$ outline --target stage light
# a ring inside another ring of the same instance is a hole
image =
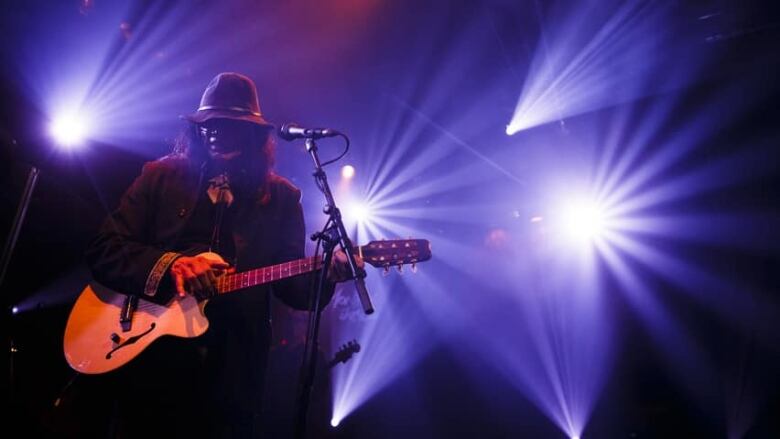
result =
[[[12,306],[11,312],[14,316],[15,315],[19,312],[19,308],[16,306],[14,306],[13,308]]]
[[[694,79],[706,56],[688,41],[673,38],[674,32],[669,32],[656,38],[645,38],[661,26],[666,26],[676,12],[671,2],[656,2],[651,5],[641,2],[618,2],[608,0],[582,8],[572,7],[566,2],[550,5],[547,12],[551,18],[545,24],[545,38],[540,39],[532,55],[515,111],[506,129],[507,135],[552,122],[565,120],[574,116],[675,89]],[[667,75],[662,81],[656,79],[660,72],[667,71],[681,53],[687,54],[687,61],[676,75]],[[658,53],[664,55],[647,59],[645,53]]]
[[[561,217],[559,223],[563,234],[570,239],[577,241],[589,241],[600,238],[607,228],[607,216],[603,207],[597,203],[590,200],[582,199],[575,199],[567,202],[561,208]]]
[[[341,174],[343,179],[351,179],[354,177],[355,173],[355,168],[350,165],[346,165],[342,167]]]
[[[347,214],[348,218],[356,223],[361,224],[371,221],[372,215],[372,209],[367,204],[359,202],[353,202],[348,204],[347,210]]]
[[[338,426],[340,422],[340,420],[334,417],[334,418],[331,419],[330,424],[334,428]]]
[[[80,144],[85,140],[89,133],[90,126],[85,115],[76,113],[67,113],[55,117],[50,126],[50,133],[57,143],[65,147],[72,147]]]

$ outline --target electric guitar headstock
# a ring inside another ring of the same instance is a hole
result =
[[[359,352],[361,348],[357,341],[353,339],[353,340],[343,345],[336,353],[333,358],[328,364],[328,368],[332,368],[334,366],[339,363],[346,363],[354,354]]]
[[[432,256],[430,242],[424,239],[402,239],[398,240],[388,240],[372,241],[360,248],[364,262],[378,268],[384,268],[386,273],[390,267],[398,267],[400,272],[404,265],[412,264],[412,271],[416,271],[416,263],[423,262],[429,260]]]

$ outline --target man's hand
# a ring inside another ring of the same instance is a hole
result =
[[[329,269],[327,279],[332,283],[342,282],[353,278],[350,275],[351,272],[347,256],[343,251],[339,250],[334,253],[331,265]],[[356,255],[355,259],[358,266],[361,270],[364,266],[364,261],[360,257]]]
[[[174,283],[178,295],[182,297],[189,293],[199,299],[203,299],[215,296],[217,294],[216,285],[216,276],[226,271],[230,266],[218,255],[211,253],[207,253],[191,257],[183,256],[175,260],[170,269],[170,273]]]

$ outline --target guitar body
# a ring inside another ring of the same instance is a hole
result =
[[[193,296],[176,297],[165,306],[139,299],[137,307],[133,313],[130,330],[125,332],[119,322],[124,302],[127,296],[94,283],[84,289],[74,305],[68,320],[64,336],[64,351],[67,362],[76,371],[86,374],[99,374],[114,370],[124,365],[137,356],[154,341],[160,337],[166,335],[190,338],[202,335],[208,328],[209,323],[203,312],[207,301],[198,302]]]

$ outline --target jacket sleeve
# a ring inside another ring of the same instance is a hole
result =
[[[137,295],[158,302],[165,301],[163,295],[156,295],[168,268],[180,254],[172,252],[167,252],[152,245],[151,223],[156,201],[153,192],[159,179],[159,171],[153,162],[145,165],[141,174],[126,191],[120,200],[119,207],[108,216],[86,250],[85,258],[95,280],[108,287],[124,294]]]
[[[284,198],[282,217],[285,219],[279,233],[280,244],[278,253],[274,258],[277,263],[285,262],[305,257],[305,241],[306,233],[302,206],[300,202],[301,194],[300,190],[294,188],[293,195]],[[309,293],[315,288],[320,270],[308,274],[298,276],[273,284],[272,288],[274,295],[286,304],[296,309],[303,310],[309,310]],[[330,302],[335,290],[335,283],[326,281],[320,308],[321,310]]]

